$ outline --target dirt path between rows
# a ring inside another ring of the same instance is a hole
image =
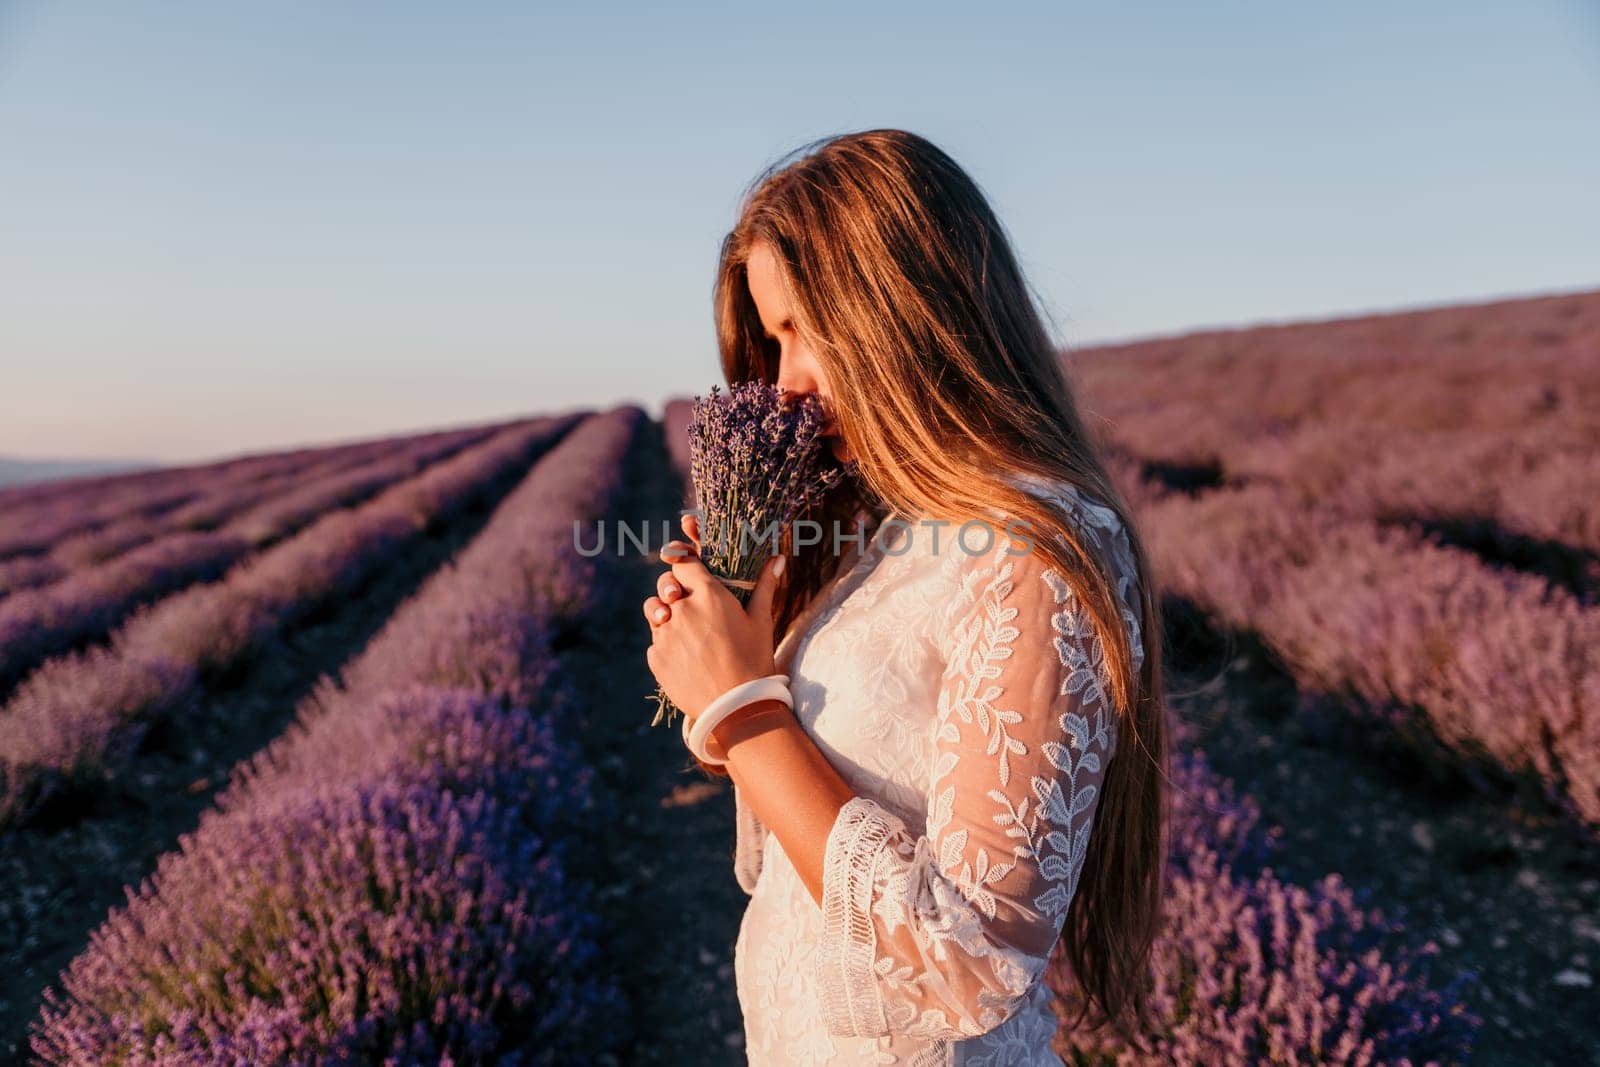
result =
[[[650,636],[639,605],[652,593],[661,567],[631,549],[620,561],[607,557],[622,588],[603,616],[592,619],[562,654],[592,710],[592,720],[582,725],[581,740],[619,817],[611,824],[597,827],[595,843],[612,875],[596,896],[607,920],[607,938],[617,975],[633,1003],[630,1043],[618,1062],[631,1065],[744,1064],[743,1029],[732,969],[733,947],[747,899],[731,872],[734,845],[733,796],[726,781],[710,781],[686,752],[677,728],[651,727],[653,679],[644,660]],[[669,464],[657,424],[650,425],[637,455],[620,517],[632,525],[651,521],[651,548],[659,548],[662,519],[674,521],[681,497],[679,477]]]

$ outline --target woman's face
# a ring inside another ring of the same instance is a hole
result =
[[[834,414],[829,386],[823,369],[808,345],[796,332],[782,284],[779,261],[767,243],[756,243],[747,261],[748,286],[767,337],[777,341],[781,351],[777,386],[792,395],[816,394],[823,400],[825,412]],[[852,457],[835,421],[831,421],[823,431],[835,456],[843,463]]]

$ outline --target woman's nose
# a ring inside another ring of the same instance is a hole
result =
[[[816,381],[810,376],[798,372],[786,363],[780,367],[775,385],[791,400],[806,395],[818,392]]]

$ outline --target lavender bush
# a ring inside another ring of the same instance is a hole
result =
[[[291,477],[281,476],[248,492],[211,494],[170,514],[169,521],[180,528],[227,528],[260,546],[301,526],[327,508],[349,506],[491,437],[497,431],[478,427],[469,429],[375,441],[319,463],[311,469]]]
[[[1199,750],[1181,756],[1174,769],[1175,802],[1169,840],[1166,925],[1156,943],[1151,1010],[1154,1026],[1142,1036],[1150,1052],[1144,1055],[1111,1033],[1089,1034],[1059,1029],[1054,1047],[1072,1065],[1164,1063],[1203,1067],[1219,1064],[1466,1064],[1480,1020],[1462,1007],[1459,987],[1472,977],[1464,974],[1440,989],[1427,967],[1438,948],[1430,941],[1414,952],[1397,946],[1396,930],[1379,911],[1363,908],[1337,875],[1328,875],[1309,888],[1284,884],[1268,865],[1281,830],[1261,825],[1258,807],[1210,770]],[[1059,997],[1058,1009],[1067,1019],[1079,1009],[1081,997],[1062,958],[1053,961],[1045,979]]]
[[[8,521],[0,537],[0,559],[49,552],[66,540],[123,521],[154,520],[223,487],[244,487],[307,468],[329,449],[308,449],[254,456],[218,464],[198,465],[29,486],[13,490],[18,499],[6,509]]]
[[[374,733],[396,733],[372,719],[372,701],[397,687],[413,684],[456,687],[496,698],[510,706],[525,705],[564,710],[565,688],[551,686],[548,648],[562,620],[586,617],[605,588],[595,571],[596,561],[577,557],[572,543],[571,521],[604,515],[616,506],[624,457],[639,431],[635,408],[588,419],[550,452],[500,506],[486,527],[449,567],[434,575],[392,616],[359,657],[343,669],[338,680],[320,684],[289,731],[240,767],[216,804],[225,810],[338,773],[348,760],[382,759],[383,746]]]
[[[412,540],[488,491],[564,435],[578,416],[567,416],[512,426],[481,445],[433,467],[354,510],[336,512],[213,583],[195,587],[140,610],[115,633],[109,650],[93,649],[52,660],[30,675],[0,712],[0,828],[24,821],[55,793],[93,783],[126,759],[153,721],[193,705],[210,679],[222,676],[302,616],[348,592]]]
[[[792,522],[848,473],[848,468],[833,462],[821,434],[827,417],[814,393],[785,404],[777,387],[758,381],[736,383],[725,393],[715,385],[707,396],[696,398],[686,427],[691,482],[699,511],[701,559],[712,574],[727,583],[741,604],[748,602],[753,582],[768,559],[780,549],[781,538]],[[681,712],[658,685],[655,695],[657,709],[651,725],[669,722]]]
[[[296,487],[287,487],[277,478],[265,486],[259,480],[231,492],[208,492],[200,502],[158,519],[140,516],[56,546],[52,558],[80,563],[49,587],[19,593],[0,602],[0,694],[44,658],[104,635],[135,607],[192,584],[212,581],[250,553],[291,534],[334,508],[353,506],[482,437],[482,430],[401,447],[386,441],[334,459],[333,467],[349,467],[352,458],[361,461],[355,470],[341,470],[319,477],[314,472],[289,472]],[[184,528],[185,522],[198,522],[203,517],[192,509],[203,503],[206,521],[231,515],[233,520],[220,530],[200,532]],[[93,561],[126,549],[126,553],[95,566]],[[265,493],[268,498],[257,507],[246,506]]]
[[[1211,331],[1074,352],[1070,367],[1104,421],[1109,444],[1144,461],[1169,466],[1216,469],[1221,484],[1273,483],[1312,503],[1350,516],[1407,515],[1433,519],[1472,518],[1590,555],[1600,554],[1600,495],[1594,459],[1600,444],[1600,294],[1586,293],[1285,325]]]
[[[334,465],[316,476],[303,478],[247,508],[230,510],[220,528],[243,537],[258,547],[277,541],[330,509],[353,506],[396,484],[408,481],[432,467],[480,445],[504,431],[476,431],[455,433],[427,440],[391,443],[359,462]],[[215,512],[203,515],[209,522]]]
[[[89,949],[72,963],[35,1026],[34,1049],[44,1062],[57,1064],[271,1062],[566,1063],[597,1055],[626,1037],[620,996],[601,961],[589,886],[573,879],[582,857],[564,846],[576,828],[605,817],[591,791],[592,772],[564,728],[585,714],[552,649],[562,610],[591,611],[594,594],[562,583],[593,580],[594,572],[559,562],[575,555],[570,524],[614,509],[629,453],[641,437],[642,412],[626,407],[585,421],[544,457],[466,549],[407,600],[340,678],[321,681],[290,731],[239,770],[200,825],[93,937]]]
[[[442,1062],[560,1063],[574,1060],[614,1001],[594,965],[593,917],[573,906],[559,851],[537,833],[526,809],[481,790],[466,793],[390,780],[297,795],[294,803],[210,824],[179,859],[166,863],[127,908],[116,911],[62,978],[62,993],[47,989],[44,1020],[32,1047],[43,1062],[55,1064],[270,1062]]]
[[[16,556],[0,562],[0,598],[18,591],[35,588],[60,580],[67,572],[66,565],[48,556]]]
[[[137,549],[108,564],[88,569],[46,588],[18,592],[0,603],[0,695],[44,659],[109,631],[136,606],[150,602],[193,583],[214,581],[248,553],[250,546],[239,537],[215,533],[177,533]]]
[[[1590,825],[1600,824],[1600,627],[1600,612],[1534,576],[1491,569],[1470,552],[1427,543],[1414,533],[1302,507],[1290,494],[1266,485],[1191,497],[1172,493],[1139,511],[1148,542],[1170,592],[1185,596],[1229,626],[1257,632],[1306,690],[1342,697],[1424,751],[1448,754],[1469,770],[1499,768],[1502,776],[1536,779],[1550,800]]]
[[[191,485],[198,490],[190,502],[157,514],[135,514],[58,540],[50,549],[50,556],[78,569],[100,563],[172,533],[213,530],[263,501],[347,468],[374,463],[388,451],[418,446],[409,442],[369,443],[356,448],[342,449],[330,456],[320,456],[298,468],[282,471],[265,478],[256,477],[236,482],[229,479],[199,480]]]
[[[231,497],[247,502],[253,494],[259,499],[297,484],[298,480],[415,447],[426,448],[455,439],[473,444],[514,425],[517,419],[458,430],[271,453],[221,462],[0,488],[0,512],[7,519],[0,529],[0,561],[64,550],[68,562],[96,560],[95,538],[102,530],[114,542],[118,525],[135,529],[148,522],[161,531],[206,528],[218,501]]]
[[[691,398],[677,397],[665,402],[661,421],[663,437],[668,451],[669,460],[684,484],[686,506],[693,507],[693,490],[688,426],[694,411],[694,403]]]
[[[1205,332],[1075,353],[1070,367],[1101,415],[1116,477],[1140,518],[1171,591],[1193,601],[1227,626],[1258,632],[1303,688],[1392,728],[1388,732],[1487,785],[1492,777],[1531,783],[1591,829],[1600,821],[1600,522],[1600,294],[1589,293],[1288,325]],[[1473,549],[1437,542],[1434,529]]]

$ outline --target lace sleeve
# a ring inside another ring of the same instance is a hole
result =
[[[940,684],[925,836],[911,834],[903,820],[871,798],[857,796],[843,806],[827,840],[824,864],[823,929],[815,962],[819,993],[830,1033],[841,1036],[911,1035],[930,1039],[957,1039],[989,1032],[1014,1014],[1044,970],[1078,883],[1104,769],[1115,749],[1115,725],[1097,631],[1069,585],[1039,554],[1008,554],[1003,537],[994,551],[963,562],[963,592],[948,614],[948,659]],[[1143,659],[1134,618],[1126,611],[1138,662]]]
[[[741,889],[748,895],[753,895],[763,864],[763,848],[768,831],[735,785],[736,844],[734,866],[735,877]]]

